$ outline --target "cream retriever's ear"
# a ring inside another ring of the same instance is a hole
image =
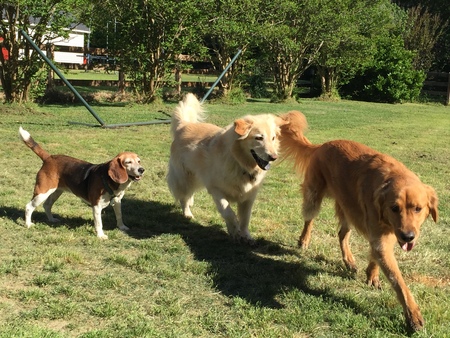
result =
[[[128,175],[126,170],[122,162],[123,159],[121,157],[117,156],[112,160],[111,161],[109,165],[108,174],[113,181],[117,183],[122,184],[128,181]]]
[[[429,203],[428,204],[429,210],[434,222],[437,222],[438,218],[438,198],[436,193],[434,189],[430,186],[426,186],[427,190]]]
[[[253,123],[250,121],[242,119],[238,119],[234,121],[234,129],[236,133],[240,136],[245,138],[251,130]]]

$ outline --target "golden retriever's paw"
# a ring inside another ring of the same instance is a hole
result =
[[[102,240],[107,240],[108,238],[108,236],[104,234],[101,234],[97,235],[98,238]]]
[[[193,213],[192,215],[191,211],[185,211],[183,214],[185,218],[190,220],[194,218]]]
[[[237,234],[232,234],[230,235],[234,242],[241,244],[252,246],[256,246],[256,242],[250,235],[246,236],[241,235],[240,233],[235,233]]]
[[[418,331],[422,329],[423,329],[425,323],[419,309],[417,307],[417,309],[406,313],[406,320],[409,327],[412,331]]]
[[[239,242],[246,245],[251,246],[256,246],[256,241],[251,237],[240,237]]]
[[[347,269],[355,273],[356,273],[358,269],[355,262],[353,261],[348,261],[350,260],[345,261],[344,259],[344,262],[346,266]]]
[[[298,247],[304,250],[308,249],[309,243],[310,242],[303,240],[301,237],[298,241]]]
[[[372,277],[367,279],[367,284],[369,287],[373,287],[379,289],[381,289],[381,282],[379,278],[379,276],[374,276]]]

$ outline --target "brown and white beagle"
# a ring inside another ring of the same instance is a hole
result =
[[[51,155],[38,144],[27,131],[20,127],[19,136],[28,147],[42,159],[43,164],[36,177],[36,181],[32,200],[26,205],[25,214],[25,223],[28,228],[33,224],[31,220],[32,213],[40,204],[44,203],[44,209],[49,221],[54,222],[60,221],[51,214],[51,207],[64,191],[70,191],[92,207],[93,212],[95,229],[98,237],[102,239],[108,239],[103,230],[101,212],[104,208],[111,204],[114,210],[118,228],[124,231],[129,230],[122,221],[121,200],[126,190],[133,181],[140,181],[145,170],[141,165],[139,157],[133,152],[122,152],[110,161],[102,164],[94,164],[78,159],[63,155]]]

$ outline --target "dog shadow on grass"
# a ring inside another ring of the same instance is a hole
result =
[[[298,290],[307,295],[314,296],[327,303],[327,307],[333,307],[335,303],[339,304],[359,315],[365,316],[376,326],[381,330],[385,329],[383,319],[379,320],[375,318],[372,309],[357,302],[357,297],[351,291],[344,295],[331,287],[311,283],[309,278],[321,274],[336,275],[345,279],[354,279],[355,275],[345,269],[340,259],[329,259],[321,255],[314,257],[303,258],[301,249],[264,239],[257,239],[256,246],[251,246],[234,242],[228,235],[224,224],[200,224],[195,220],[188,220],[182,216],[180,208],[172,204],[167,204],[150,201],[129,200],[123,202],[124,215],[129,215],[139,210],[137,219],[127,223],[130,227],[129,236],[139,240],[156,237],[166,234],[175,234],[181,236],[197,260],[209,262],[215,288],[223,294],[231,298],[240,297],[257,306],[275,309],[284,307],[281,299],[285,293]],[[398,321],[398,314],[391,314],[390,321]],[[397,326],[407,328],[400,320]],[[300,302],[297,306],[304,307]]]
[[[303,258],[301,249],[263,239],[257,239],[255,247],[233,242],[228,235],[224,224],[203,225],[193,220],[188,220],[182,216],[178,207],[172,204],[130,199],[125,198],[122,206],[125,223],[131,228],[127,233],[130,237],[140,240],[158,237],[165,234],[179,235],[185,242],[197,260],[208,262],[210,266],[209,271],[214,283],[214,287],[223,294],[231,298],[239,297],[256,306],[278,309],[283,308],[282,298],[285,293],[297,290],[307,295],[319,298],[321,302],[327,302],[326,307],[332,307],[335,302],[359,315],[369,318],[373,325],[383,331],[383,318],[377,320],[370,309],[357,302],[351,290],[345,295],[340,294],[331,287],[311,283],[309,278],[321,274],[335,275],[347,279],[355,277],[344,269],[340,260],[332,260],[322,256]],[[93,220],[81,217],[63,217],[60,223],[49,223],[49,227],[65,226],[70,230],[93,222]],[[23,217],[24,211],[16,208],[0,206],[0,214],[19,224],[24,226]],[[103,221],[106,234],[114,228],[115,220],[112,208],[108,207],[103,213]],[[34,221],[46,223],[45,213],[37,211],[33,215]],[[302,307],[307,312],[306,305],[299,302],[296,306]],[[390,321],[398,321],[398,316],[391,315]],[[406,327],[400,321],[397,327],[403,327],[406,333]]]

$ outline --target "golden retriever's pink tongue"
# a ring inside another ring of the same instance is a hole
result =
[[[415,245],[416,244],[411,242],[409,243],[405,243],[401,246],[404,251],[411,251]]]

